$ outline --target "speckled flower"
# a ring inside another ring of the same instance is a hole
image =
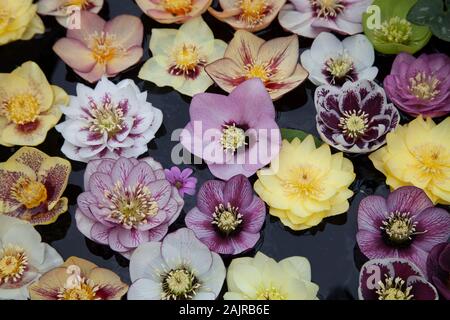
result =
[[[77,96],[72,96],[70,105],[61,109],[65,116],[65,121],[55,127],[62,134],[65,140],[62,151],[69,159],[85,162],[100,158],[137,157],[148,150],[147,145],[155,136],[162,123],[162,112],[158,109],[154,108],[151,103],[147,102],[147,92],[141,92],[135,83],[131,79],[124,80],[116,85],[104,77],[93,90],[82,84],[77,84]]]
[[[432,117],[444,116],[450,113],[450,58],[444,54],[422,54],[417,59],[407,53],[400,53],[394,61],[390,74],[384,80],[384,85],[387,95],[395,104],[400,109],[409,114],[415,116],[420,115]]]
[[[129,159],[121,157],[117,160],[108,159],[89,161],[84,177],[85,192],[79,195],[77,200],[78,206],[75,216],[78,229],[88,238],[98,243],[109,245],[111,249],[129,258],[134,249],[141,243],[160,240],[166,235],[169,225],[175,221],[180,213],[184,203],[177,190],[165,177],[164,171],[161,165],[151,158],[135,159]]]
[[[379,87],[375,82],[367,80],[363,80],[354,83],[348,82],[340,89],[327,85],[318,87],[315,92],[315,104],[317,112],[316,120],[317,124],[317,130],[321,136],[322,140],[341,151],[353,153],[366,153],[374,151],[386,143],[386,135],[397,127],[399,123],[399,115],[397,110],[393,105],[388,103],[383,88]]]
[[[143,12],[151,18],[163,24],[180,23],[184,23],[190,19],[200,16],[206,11],[211,4],[212,0],[136,0],[136,2]]]
[[[443,299],[450,300],[450,288],[449,284],[450,274],[450,243],[444,242],[433,247],[428,257],[427,262],[427,272],[428,278],[434,285]]]
[[[7,161],[0,164],[0,214],[12,216],[29,222],[34,225],[49,224],[54,222],[63,213],[67,211],[68,199],[65,197],[61,197],[67,185],[71,168],[69,161],[58,157],[50,157],[37,149],[29,147],[22,147],[11,157]]]
[[[119,300],[128,291],[128,285],[122,282],[119,277],[113,272],[107,269],[101,268],[94,264],[86,260],[75,257],[71,257],[66,260],[62,266],[53,269],[41,276],[39,280],[29,287],[29,291],[31,300]]]
[[[181,197],[183,198],[185,194],[194,195],[196,190],[197,178],[191,176],[194,170],[187,168],[182,171],[177,167],[175,166],[170,169],[164,169],[166,178],[172,185],[172,186],[176,187]]]

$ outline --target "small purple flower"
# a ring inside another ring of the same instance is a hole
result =
[[[248,179],[242,175],[236,175],[226,182],[215,180],[211,180],[204,183],[200,189],[197,196],[197,206],[190,211],[185,218],[185,222],[188,227],[193,230],[197,237],[213,251],[222,254],[230,254],[235,255],[254,247],[260,237],[260,231],[264,223],[266,211],[264,203],[260,198],[254,195],[252,186]]]
[[[182,172],[178,167],[174,166],[170,169],[165,169],[164,171],[167,179],[172,185],[172,186],[176,187],[181,197],[183,198],[185,193],[189,195],[194,195],[196,188],[197,180],[195,177],[191,177],[193,170],[189,168],[185,168]]]
[[[427,260],[427,274],[430,281],[434,284],[443,299],[450,300],[450,243],[441,243],[432,248]]]
[[[423,115],[429,117],[435,117],[444,116],[450,112],[450,58],[444,54],[422,54],[417,58],[407,53],[401,53],[396,57],[391,70],[391,74],[384,79],[384,86],[388,96],[398,108],[413,116]]]
[[[397,258],[409,259],[425,273],[427,257],[430,251],[436,244],[447,241],[450,234],[450,215],[446,210],[434,207],[432,202],[422,190],[411,186],[399,188],[388,195],[387,199],[377,195],[368,196],[361,201],[358,212],[358,226],[357,241],[362,253],[370,259]]]
[[[414,264],[407,260],[403,259],[391,258],[393,259],[379,259],[371,260],[364,264],[360,273],[358,293],[360,300],[438,300],[438,295],[435,288],[426,280],[424,275]]]
[[[322,139],[327,143],[341,151],[353,153],[365,153],[373,151],[385,144],[386,140],[386,135],[397,127],[399,123],[399,115],[397,109],[391,104],[387,103],[386,95],[383,89],[374,82],[369,80],[363,80],[355,82],[346,82],[341,89],[330,85],[325,85],[318,87],[315,93],[315,98],[317,129]]]

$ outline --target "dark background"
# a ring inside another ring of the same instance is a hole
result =
[[[258,250],[277,260],[296,255],[308,257],[312,268],[312,280],[320,286],[319,299],[357,299],[357,293],[359,269],[366,260],[357,247],[355,235],[357,231],[357,210],[360,200],[371,193],[387,194],[388,190],[384,182],[384,176],[376,170],[366,156],[357,156],[347,155],[354,165],[357,178],[351,187],[355,194],[350,200],[351,204],[349,212],[325,220],[318,226],[302,232],[294,232],[284,226],[275,218],[268,215],[262,231],[261,239],[254,249],[244,255],[252,256]],[[160,88],[152,83],[141,80],[137,76],[142,65],[149,57],[148,45],[152,28],[177,28],[177,25],[162,25],[145,16],[133,0],[106,0],[100,15],[107,20],[121,14],[129,14],[141,17],[145,28],[144,55],[140,63],[112,80],[116,82],[128,78],[135,80],[139,87],[149,93],[148,100],[157,108],[161,109],[164,115],[163,124],[156,137],[149,145],[149,153],[141,156],[151,155],[166,168],[173,166],[171,159],[171,150],[179,142],[171,140],[171,133],[176,129],[182,128],[189,122],[189,106],[191,98],[181,94],[168,87]],[[73,169],[65,194],[69,199],[69,211],[61,215],[56,222],[48,226],[37,226],[44,241],[50,244],[66,259],[71,256],[77,256],[91,261],[102,267],[108,268],[117,273],[125,283],[130,283],[128,267],[128,260],[110,250],[107,246],[99,245],[85,238],[77,229],[74,217],[77,196],[82,192],[84,163],[71,161]],[[65,29],[57,24],[53,17],[43,17],[47,32],[30,40],[14,42],[0,47],[0,72],[10,72],[23,63],[30,60],[35,61],[45,73],[50,83],[60,86],[71,95],[75,94],[76,82],[86,83],[61,61],[52,50],[54,42],[65,35]],[[317,135],[315,124],[315,111],[313,99],[315,86],[308,81],[275,102],[277,113],[277,122],[280,128],[294,128]],[[64,157],[60,150],[64,138],[53,128],[49,133],[45,142],[37,147],[49,155]],[[206,13],[203,17],[217,38],[221,39],[228,43],[233,36],[234,30]],[[394,56],[377,55],[375,64],[379,69],[377,80],[379,84],[390,71]],[[276,20],[266,29],[256,34],[266,40],[290,34],[281,29]],[[214,178],[205,165],[191,166],[199,182],[197,189],[205,181]],[[178,221],[170,227],[172,231],[184,225],[184,216],[195,204],[195,197],[186,196],[184,208]],[[423,52],[449,52],[449,44],[433,38]],[[6,161],[19,147],[8,148],[0,146],[0,161]],[[300,37],[300,51],[311,47],[312,40]],[[225,94],[215,84],[207,91]],[[402,123],[411,120],[402,115]],[[224,257],[225,264],[229,264],[230,258]]]

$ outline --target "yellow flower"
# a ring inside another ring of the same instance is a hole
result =
[[[415,186],[424,190],[433,203],[450,204],[450,117],[448,117],[437,126],[431,118],[424,119],[420,116],[408,124],[400,127],[387,135],[387,145],[369,156],[375,167],[386,176],[386,183],[394,190],[402,186]]]
[[[37,5],[31,0],[0,0],[0,45],[2,45],[17,40],[29,40],[36,34],[42,34],[45,30],[43,22],[37,14]]]
[[[50,85],[41,69],[36,63],[29,61],[20,66],[10,73],[0,73],[0,144],[6,146],[20,145],[35,146],[41,144],[45,139],[48,131],[56,125],[61,117],[62,113],[60,107],[68,104],[69,98],[64,90],[56,86]]]
[[[309,261],[306,258],[297,256],[286,258],[277,263],[274,259],[268,257],[259,251],[254,258],[246,257],[233,259],[228,269],[227,276],[227,283],[228,291],[224,296],[224,300],[317,300],[316,296],[319,289],[317,285],[311,282],[311,269]]]
[[[270,207],[270,214],[279,217],[284,225],[294,230],[303,230],[318,225],[324,218],[346,212],[349,207],[348,199],[354,194],[348,188],[355,178],[351,161],[343,157],[342,153],[331,154],[329,146],[325,144],[317,149],[312,136],[307,136],[302,143],[297,137],[290,143],[284,140],[278,157],[271,164],[270,168],[257,171],[258,179],[254,186],[255,191]]]

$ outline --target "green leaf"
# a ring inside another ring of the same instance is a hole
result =
[[[433,34],[437,37],[445,41],[450,42],[450,16],[448,13],[444,13],[439,16],[430,23],[430,27]]]
[[[283,139],[287,140],[290,142],[295,138],[299,138],[302,142],[308,135],[312,135],[314,139],[316,146],[317,147],[318,147],[323,144],[323,141],[309,133],[299,130],[294,129],[280,128],[282,140]]]
[[[407,20],[413,23],[420,25],[430,25],[432,21],[442,14],[444,8],[443,6],[444,4],[442,0],[418,0],[416,4],[412,7],[407,16]]]

